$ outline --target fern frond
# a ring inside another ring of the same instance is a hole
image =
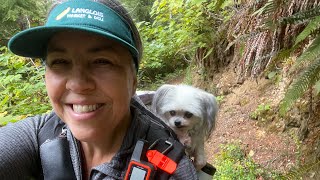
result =
[[[268,2],[262,7],[253,13],[252,16],[259,15],[257,16],[262,15],[267,15],[272,13],[275,12],[278,7],[278,6],[276,2],[276,0],[268,0]]]
[[[311,61],[317,59],[317,58],[320,54],[320,36],[318,36],[311,44],[304,53],[299,56],[293,68],[294,70],[297,67],[299,67],[303,61],[306,62]]]
[[[292,24],[301,23],[309,20],[315,17],[320,15],[320,6],[313,8],[308,10],[299,12],[291,16],[287,17],[284,18],[280,20],[280,23],[283,24]]]
[[[298,179],[308,172],[316,167],[318,167],[320,164],[320,160],[317,161],[312,163],[306,164],[300,167],[296,168],[292,170],[290,170],[290,172],[285,175],[279,178],[282,179]]]
[[[316,16],[313,20],[311,20],[301,33],[297,36],[296,40],[294,45],[296,45],[304,40],[311,34],[320,28],[320,16]]]
[[[219,11],[217,10],[221,9],[222,5],[224,4],[226,0],[217,0],[215,4],[215,11]]]
[[[284,115],[291,105],[299,98],[303,95],[303,94],[308,88],[313,86],[316,82],[320,80],[320,58],[318,58],[314,63],[309,65],[305,71],[301,73],[295,81],[291,84],[282,101],[280,104],[280,115]]]

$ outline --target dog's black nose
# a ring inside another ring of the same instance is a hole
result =
[[[174,122],[175,126],[177,127],[181,127],[181,121],[178,121],[178,120]]]

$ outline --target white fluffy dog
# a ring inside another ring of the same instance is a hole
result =
[[[206,165],[207,160],[204,148],[204,141],[209,137],[215,126],[215,120],[218,109],[217,102],[215,96],[200,89],[186,85],[163,85],[156,91],[152,101],[151,110],[156,114],[171,128],[175,131],[180,141],[186,148],[186,153],[190,156],[194,158],[194,164],[197,170],[199,170]]]

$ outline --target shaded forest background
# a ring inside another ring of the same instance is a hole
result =
[[[154,90],[169,79],[181,76],[185,77],[185,83],[200,87],[214,94],[221,100],[226,95],[230,93],[230,87],[241,86],[246,80],[255,80],[258,84],[261,79],[269,79],[275,87],[279,89],[279,100],[272,104],[272,107],[257,107],[261,111],[252,118],[257,120],[265,118],[275,121],[283,121],[287,128],[298,127],[297,136],[301,142],[308,136],[309,132],[319,129],[320,101],[319,102],[320,81],[320,0],[315,0],[122,0],[135,20],[143,39],[144,47],[144,53],[139,72],[139,90]],[[44,68],[40,60],[20,57],[14,55],[7,50],[6,45],[12,35],[24,29],[44,24],[46,15],[52,1],[48,0],[0,0],[0,124],[5,125],[35,114],[48,112],[51,108],[46,95],[43,78]],[[320,141],[318,135],[305,153],[309,158],[300,169],[294,172],[303,172],[319,164],[320,156]],[[235,75],[228,84],[221,84],[216,78],[218,74],[231,69]]]

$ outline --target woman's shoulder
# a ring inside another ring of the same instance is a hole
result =
[[[8,131],[13,130],[19,132],[21,131],[26,133],[28,132],[34,134],[38,137],[56,135],[55,131],[60,132],[59,127],[60,129],[65,125],[56,114],[54,111],[48,113],[40,115],[31,116],[19,121],[18,122],[9,124],[1,128],[3,133],[7,128]]]
[[[31,124],[33,126],[37,129],[41,129],[47,126],[52,126],[50,127],[56,126],[60,124],[64,124],[59,117],[58,117],[54,111],[51,111],[51,112],[39,115],[32,116],[28,117],[25,119],[18,122],[17,123]]]

